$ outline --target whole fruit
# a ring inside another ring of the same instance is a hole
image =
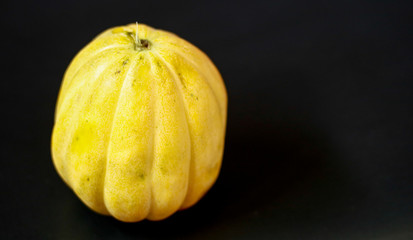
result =
[[[61,177],[67,184],[88,207],[99,213],[113,216],[121,221],[134,222],[144,219],[159,220],[166,218],[178,210],[192,206],[210,189],[219,174],[223,153],[227,111],[227,96],[225,86],[218,70],[204,53],[188,42],[171,33],[142,25],[131,24],[126,26],[111,28],[102,33],[77,54],[65,73],[57,102],[51,148],[54,165]]]

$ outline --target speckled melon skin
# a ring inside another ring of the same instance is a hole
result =
[[[187,208],[195,204],[215,182],[220,170],[223,154],[227,112],[227,93],[219,71],[205,54],[193,45],[171,33],[140,24],[138,30],[139,38],[150,42],[148,48],[137,49],[133,36],[136,30],[136,24],[110,28],[98,36],[76,55],[65,73],[57,102],[51,147],[53,162],[60,176],[87,206],[100,214],[111,215],[117,219],[127,222],[136,222],[144,219],[159,220],[166,218],[178,210]]]

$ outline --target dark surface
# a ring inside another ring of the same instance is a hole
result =
[[[262,238],[285,239],[413,239],[413,89],[412,24],[408,17],[412,12],[410,1],[239,1],[229,2],[195,1],[184,3],[175,1],[131,1],[122,3],[113,1],[50,1],[6,1],[1,3],[2,47],[1,96],[3,125],[0,175],[1,189],[1,210],[0,239],[148,239],[165,237],[189,239],[241,239]],[[226,145],[221,175],[212,190],[194,207],[176,214],[164,221],[127,224],[94,213],[85,207],[59,177],[53,167],[49,147],[56,98],[64,71],[75,54],[97,34],[110,27],[136,21],[176,33],[205,51],[220,69],[228,89],[229,105]]]

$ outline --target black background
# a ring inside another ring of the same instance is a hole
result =
[[[0,183],[1,201],[0,239],[148,239],[165,237],[191,239],[246,239],[257,238],[292,239],[413,239],[413,150],[413,78],[412,23],[409,17],[413,11],[411,1],[189,1],[52,1],[1,1],[1,31],[2,65],[1,76],[2,130]],[[50,140],[56,98],[64,71],[76,53],[96,35],[109,27],[131,23],[137,21],[170,31],[188,40],[208,54],[220,70],[227,87],[229,102],[226,146],[221,174],[215,185],[197,205],[160,222],[123,223],[94,213],[85,207],[57,175],[50,156]]]

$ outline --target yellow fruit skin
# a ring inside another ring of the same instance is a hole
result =
[[[186,41],[171,33],[140,24],[138,31],[140,39],[147,39],[150,43],[150,48],[135,50],[133,37],[136,30],[135,23],[130,25],[112,28],[102,33],[77,54],[65,73],[57,102],[51,147],[54,165],[61,177],[87,206],[98,213],[109,215],[126,222],[136,222],[144,219],[159,220],[166,218],[178,210],[187,208],[195,204],[215,182],[220,170],[224,146],[227,111],[227,95],[225,86],[219,72],[209,58],[200,50]]]

